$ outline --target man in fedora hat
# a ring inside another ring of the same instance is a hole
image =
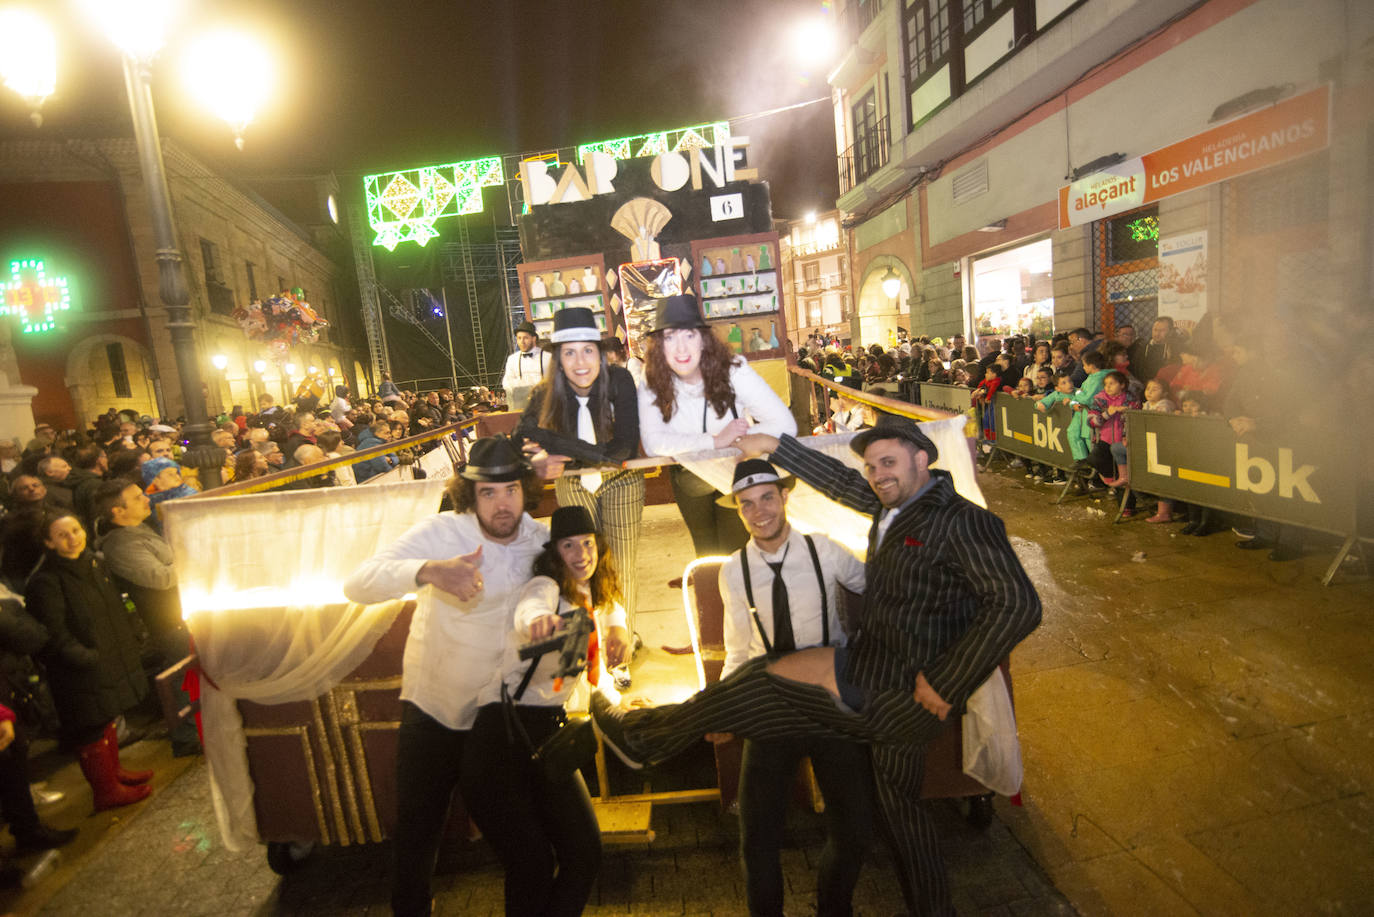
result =
[[[532,322],[526,321],[515,327],[515,338],[517,349],[507,357],[502,383],[507,395],[507,403],[510,410],[523,410],[528,401],[530,392],[545,376],[551,363],[549,356],[536,346],[538,342],[536,330]]]
[[[1000,518],[957,494],[949,474],[929,467],[939,456],[935,445],[912,420],[887,415],[852,439],[850,448],[864,460],[862,473],[787,436],[746,435],[738,445],[745,454],[769,453],[772,461],[836,501],[873,517],[866,563],[865,614],[850,646],[809,648],[772,661],[750,660],[728,679],[712,685],[682,704],[626,713],[612,708],[602,695],[593,695],[592,712],[610,747],[632,766],[676,754],[704,733],[726,731],[757,739],[814,736],[852,737],[871,743],[877,798],[909,911],[921,915],[954,912],[933,819],[920,799],[926,744],[962,713],[969,697],[1040,620],[1042,608],[1034,587],[1011,548]]]
[[[725,677],[750,658],[790,652],[800,647],[841,645],[847,641],[841,622],[839,584],[857,593],[864,590],[864,565],[842,546],[821,534],[803,535],[792,528],[787,517],[787,502],[796,478],[780,474],[770,462],[758,458],[741,460],[735,467],[732,489],[717,501],[737,511],[751,538],[722,565],[719,579],[724,607]],[[808,756],[825,801],[826,843],[817,868],[816,906],[818,915],[847,914],[874,828],[871,768],[866,747],[837,739],[800,737],[767,741],[745,740],[739,782],[740,847],[750,914],[782,915],[784,894],[780,857],[788,801],[800,761]]]
[[[469,459],[447,486],[454,510],[426,518],[361,565],[343,585],[346,597],[360,603],[374,603],[416,593],[416,606],[404,652],[401,696],[403,707],[397,750],[397,824],[391,907],[396,915],[428,915],[431,907],[430,881],[451,795],[457,783],[464,745],[475,717],[479,691],[500,669],[518,590],[530,579],[533,561],[548,539],[548,528],[527,514],[540,495],[538,479],[520,451],[504,435],[477,440],[470,449]]]

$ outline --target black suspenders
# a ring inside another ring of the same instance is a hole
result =
[[[763,627],[757,611],[752,588],[752,582],[747,555],[747,546],[738,550],[740,560],[744,587],[749,610],[764,645],[765,653],[772,653],[772,644]],[[822,615],[822,633],[824,646],[830,646],[828,607],[828,596],[825,581],[812,535],[804,535],[817,579],[820,595]]]

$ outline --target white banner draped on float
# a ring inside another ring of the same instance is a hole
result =
[[[226,848],[237,852],[259,843],[243,726],[235,703],[240,699],[266,704],[307,701],[327,692],[367,657],[403,605],[398,601],[365,606],[347,602],[340,587],[359,562],[395,540],[420,519],[437,511],[445,481],[423,480],[359,488],[339,488],[179,500],[164,502],[165,528],[175,559],[183,610],[200,659],[202,728],[216,814]]]

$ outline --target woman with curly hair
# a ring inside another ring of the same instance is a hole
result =
[[[796,423],[785,403],[743,357],[734,355],[703,321],[694,295],[684,294],[663,298],[657,305],[653,328],[644,338],[645,380],[638,392],[641,440],[648,455],[677,455],[729,447],[748,432],[796,435]],[[720,493],[708,483],[675,464],[670,473],[675,499],[690,533],[697,556],[729,554],[746,543],[748,536],[736,513],[715,504]]]
[[[460,788],[470,816],[495,851],[505,870],[505,914],[512,915],[574,915],[583,913],[600,864],[600,829],[583,779],[578,769],[555,777],[531,760],[531,753],[567,721],[565,706],[586,707],[583,672],[559,669],[568,656],[554,649],[528,660],[519,659],[519,647],[557,636],[584,614],[590,615],[592,628],[585,659],[586,680],[594,684],[607,677],[607,669],[629,658],[629,639],[617,573],[606,544],[585,507],[569,506],[556,509],[550,520],[550,537],[533,563],[533,577],[519,592],[500,677],[484,689],[462,767]],[[501,703],[502,694],[511,698],[513,705]]]

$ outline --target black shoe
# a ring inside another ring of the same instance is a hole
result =
[[[1189,522],[1180,530],[1180,534],[1185,535],[1194,535],[1202,526],[1201,521],[1194,520]]]
[[[1274,549],[1275,545],[1273,541],[1257,538],[1249,539],[1236,542],[1235,546],[1241,550],[1257,550]]]
[[[1277,562],[1287,562],[1301,558],[1302,553],[1300,549],[1296,547],[1278,544],[1268,554],[1269,560]]]
[[[604,742],[625,765],[635,770],[641,770],[648,761],[641,760],[633,754],[629,741],[625,734],[623,720],[624,712],[614,705],[600,691],[595,691],[591,694],[589,708],[596,730],[602,737]]]
[[[79,832],[75,829],[55,829],[40,823],[29,831],[14,831],[16,842],[16,849],[21,853],[43,851],[62,847],[74,840]]]

